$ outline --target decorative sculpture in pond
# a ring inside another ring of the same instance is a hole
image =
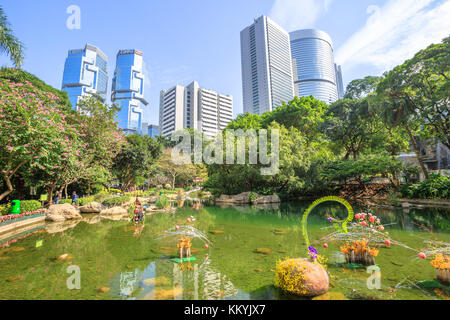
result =
[[[310,213],[315,207],[324,202],[331,201],[337,202],[342,204],[347,208],[348,214],[347,219],[341,220],[332,218],[329,221],[333,223],[338,231],[343,233],[347,233],[347,223],[353,220],[353,210],[351,206],[346,200],[332,196],[319,199],[313,202],[308,208],[303,215],[302,222],[302,228],[303,234],[307,248],[308,259],[301,258],[295,259],[290,259],[277,263],[276,272],[275,285],[286,291],[296,295],[311,297],[323,294],[327,292],[329,287],[329,280],[327,272],[324,266],[322,265],[325,261],[318,253],[317,249],[311,246],[307,230],[307,220]]]

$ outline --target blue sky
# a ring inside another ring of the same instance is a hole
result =
[[[233,95],[235,116],[243,111],[242,100],[240,47],[240,31],[252,23],[253,19],[263,14],[269,16],[288,31],[305,28],[317,28],[325,31],[333,38],[336,62],[342,64],[345,83],[370,75],[379,75],[412,56],[416,52],[432,43],[439,42],[450,33],[450,0],[189,0],[131,0],[127,1],[111,0],[81,1],[73,0],[39,0],[2,0],[1,4],[9,18],[16,35],[26,45],[26,56],[23,68],[55,87],[60,89],[65,58],[69,49],[83,48],[86,42],[97,46],[108,56],[109,84],[110,89],[117,51],[121,49],[137,49],[143,51],[147,69],[146,99],[150,101],[150,123],[158,124],[159,92],[176,84],[186,85],[194,80],[199,81],[201,87],[215,90],[220,93]],[[65,26],[69,15],[65,12],[70,5],[78,5],[81,10],[81,30],[70,30]],[[0,54],[0,65],[10,65],[8,58]]]

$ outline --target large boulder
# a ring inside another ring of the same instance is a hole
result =
[[[46,220],[49,221],[58,222],[66,220],[78,219],[82,219],[82,217],[78,210],[70,204],[66,203],[67,204],[52,205],[49,207],[46,213]]]
[[[215,200],[218,202],[232,203],[239,204],[248,204],[252,201],[250,201],[250,196],[251,192],[246,192],[236,195],[222,195],[218,198]]]
[[[252,192],[246,192],[236,195],[222,195],[216,199],[216,202],[221,203],[245,204],[249,204],[251,203],[256,204],[279,203],[281,202],[279,196],[275,194],[273,195],[263,196],[253,193],[254,199],[251,199]]]
[[[105,216],[111,216],[128,215],[128,211],[125,208],[121,207],[114,207],[100,211],[100,215]]]
[[[289,259],[284,261],[277,265],[275,285],[292,294],[305,297],[313,297],[321,295],[327,292],[329,287],[329,280],[327,272],[322,265],[316,262],[312,262],[307,259],[300,258],[296,259]]]
[[[102,204],[101,204],[97,202],[91,202],[79,208],[79,209],[81,213],[100,213],[102,210]]]
[[[254,204],[263,204],[276,203],[280,203],[281,201],[278,195],[274,194],[275,195],[261,196],[260,196],[253,201]]]

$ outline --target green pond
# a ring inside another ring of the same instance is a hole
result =
[[[121,220],[117,221],[101,220],[97,216],[89,215],[82,221],[54,225],[47,224],[45,230],[20,240],[6,248],[0,249],[0,299],[202,299],[301,299],[284,293],[274,286],[276,262],[288,258],[306,257],[306,246],[302,236],[301,217],[310,202],[291,202],[263,207],[227,207],[205,206],[197,210],[186,206],[171,214],[156,214],[146,217],[144,229],[138,234],[130,222]],[[375,260],[381,271],[381,289],[369,290],[366,282],[370,275],[366,269],[351,269],[337,263],[341,257],[338,243],[328,243],[329,247],[325,250],[320,238],[333,231],[326,218],[327,214],[334,214],[340,217],[346,216],[345,208],[328,202],[320,205],[310,215],[308,221],[308,232],[312,245],[319,249],[319,254],[328,258],[328,270],[331,276],[330,294],[349,299],[447,299],[450,294],[447,288],[423,287],[420,282],[436,280],[436,272],[429,260],[419,260],[416,252],[399,245],[381,249]],[[450,215],[448,210],[427,209],[410,211],[374,209],[370,211],[380,217],[392,239],[418,250],[426,248],[426,240],[450,242]],[[176,238],[159,238],[160,233],[180,225],[186,225],[186,219],[193,215],[196,220],[190,224],[205,233],[210,241],[209,247],[205,249],[205,243],[199,239],[193,239],[192,251],[197,260],[184,265],[187,269],[183,271],[171,259],[177,257]],[[72,276],[69,266],[79,266],[81,288],[70,290],[67,285],[67,279]],[[62,254],[69,254],[68,259],[57,261]],[[256,252],[259,248],[271,249],[264,253]],[[355,212],[367,212],[365,208],[355,208]]]

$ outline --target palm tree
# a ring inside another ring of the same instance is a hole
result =
[[[23,53],[24,48],[22,43],[14,36],[10,28],[10,24],[1,6],[0,8],[0,53],[5,53],[9,56],[13,63],[14,63],[15,67],[20,68],[23,62],[24,56],[24,51]]]

